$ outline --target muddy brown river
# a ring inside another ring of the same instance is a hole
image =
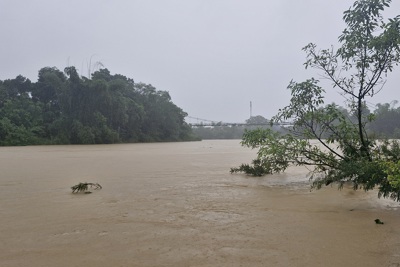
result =
[[[310,191],[306,168],[293,168],[282,174],[253,178],[238,174],[230,175],[229,169],[253,158],[257,152],[239,146],[239,140],[224,140],[181,143],[130,144],[79,146],[0,147],[0,267],[50,267],[183,266],[390,266],[400,266],[400,205],[390,200],[377,200],[377,192],[366,193],[349,189],[338,191],[336,187],[329,187],[316,191]],[[80,182],[100,183],[104,188],[89,194],[72,194],[70,187]],[[374,224],[378,217],[384,225]]]

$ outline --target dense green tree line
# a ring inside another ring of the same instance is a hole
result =
[[[136,83],[131,79],[119,74],[111,75],[107,69],[102,69],[92,74],[90,79],[84,77],[80,77],[74,67],[67,67],[63,72],[55,68],[46,67],[39,70],[38,81],[34,83],[22,76],[11,79],[0,81],[0,145],[69,144],[95,144],[129,142],[173,141],[192,140],[193,138],[190,126],[185,123],[184,119],[187,114],[172,102],[169,93],[165,91],[160,91],[148,84]]]

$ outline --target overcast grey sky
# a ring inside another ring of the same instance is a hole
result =
[[[275,114],[278,109],[288,104],[290,94],[286,88],[290,80],[302,81],[313,76],[317,77],[313,71],[304,71],[305,54],[300,49],[310,42],[316,43],[320,48],[326,48],[335,43],[344,26],[342,15],[354,2],[349,0],[139,0],[0,0],[0,80],[14,78],[20,74],[36,82],[38,70],[47,66],[62,70],[68,65],[74,65],[82,75],[87,76],[89,61],[100,62],[113,74],[118,73],[132,78],[137,82],[150,83],[158,89],[169,91],[173,101],[191,116],[217,121],[241,122],[247,119],[250,113],[249,102],[253,103],[253,115],[261,115],[268,118]],[[400,68],[390,75],[384,91],[369,101],[373,103],[389,102],[395,99],[400,100]],[[385,14],[391,17],[400,13],[400,0],[394,0]],[[341,104],[344,99],[335,93],[329,93],[329,100]]]

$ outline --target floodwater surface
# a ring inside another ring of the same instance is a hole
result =
[[[0,266],[58,267],[171,266],[349,266],[400,266],[400,216],[397,202],[377,199],[377,192],[366,192],[329,187],[316,191],[310,191],[306,168],[292,168],[283,174],[255,178],[229,173],[230,168],[251,160],[257,153],[240,146],[238,139],[181,143],[134,144],[72,146],[0,147]],[[70,187],[80,182],[101,183],[103,190],[93,190],[93,194],[72,194]],[[378,217],[384,225],[374,224]]]

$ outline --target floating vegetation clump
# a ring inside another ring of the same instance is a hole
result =
[[[72,191],[72,193],[76,193],[83,192],[90,195],[91,191],[89,191],[90,188],[96,190],[102,189],[102,186],[100,184],[96,183],[80,183],[71,187]]]

